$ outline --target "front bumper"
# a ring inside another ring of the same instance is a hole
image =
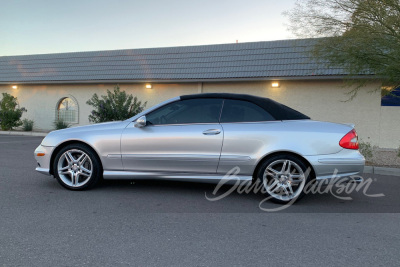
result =
[[[339,152],[335,154],[312,156],[306,156],[305,158],[310,162],[314,169],[316,176],[317,180],[355,176],[362,174],[364,169],[365,163],[365,158],[360,154],[358,150],[343,149]]]
[[[38,165],[36,169],[37,172],[47,175],[51,175],[50,172],[50,161],[52,153],[54,149],[54,147],[39,145],[35,150],[34,155]],[[45,154],[42,156],[38,156],[38,154]]]

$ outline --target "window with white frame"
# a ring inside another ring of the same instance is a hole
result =
[[[61,120],[68,123],[78,123],[78,107],[77,102],[73,99],[69,97],[65,97],[60,100],[57,106],[56,115],[57,120]]]

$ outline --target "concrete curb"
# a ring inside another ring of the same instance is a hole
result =
[[[383,175],[394,176],[399,176],[400,178],[400,168],[391,168],[383,167],[369,166],[365,166],[364,169],[364,173],[373,174]]]
[[[15,131],[0,131],[0,135],[10,135],[27,136],[43,136],[43,137],[47,135],[49,133],[45,132],[36,132],[30,131],[32,132]]]

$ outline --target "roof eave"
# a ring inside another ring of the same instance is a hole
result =
[[[299,76],[277,77],[258,77],[236,78],[205,79],[150,79],[132,80],[128,79],[124,80],[77,80],[71,81],[65,80],[53,81],[49,80],[35,81],[0,81],[0,84],[4,85],[21,84],[85,84],[112,84],[119,83],[117,84],[138,83],[188,83],[211,82],[231,82],[254,81],[277,81],[288,80],[293,81],[300,80],[298,81],[311,80],[342,80],[349,77],[345,75],[326,75],[324,76]],[[353,76],[350,78],[357,79],[371,79],[374,75],[362,75],[358,76]]]

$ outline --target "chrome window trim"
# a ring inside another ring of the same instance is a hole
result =
[[[226,124],[242,124],[240,123],[249,124],[264,123],[268,123],[275,122],[273,123],[282,122],[284,121],[280,120],[274,120],[272,121],[261,121],[247,122],[249,121],[243,122],[220,122],[219,124],[223,125]]]
[[[163,124],[151,125],[147,125],[146,128],[149,127],[155,127],[172,126],[177,126],[194,125],[218,125],[221,123],[217,122],[215,123],[193,123],[177,124]]]

